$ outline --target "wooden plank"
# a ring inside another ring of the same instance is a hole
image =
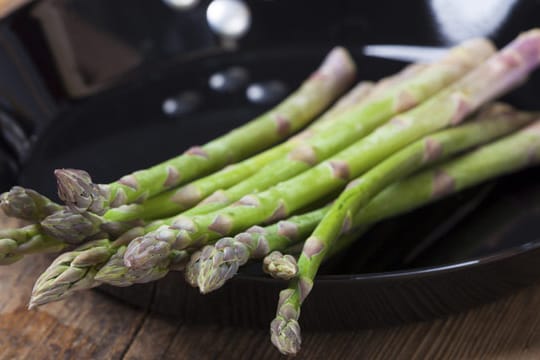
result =
[[[24,261],[1,273],[0,312],[0,359],[16,359],[34,358],[35,354],[41,354],[46,358],[82,359],[86,358],[135,359],[173,359],[188,357],[200,359],[212,358],[265,359],[280,358],[277,352],[271,345],[266,331],[209,326],[181,325],[154,314],[145,317],[145,312],[125,306],[110,298],[95,292],[88,292],[63,302],[46,306],[37,311],[29,312],[24,308],[34,275],[47,264],[43,261]],[[540,358],[540,316],[537,310],[540,305],[540,286],[536,286],[490,305],[442,320],[385,329],[353,332],[325,333],[305,333],[303,349],[299,359],[381,358],[419,359],[432,358],[450,359],[461,358]],[[9,286],[16,292],[5,291]]]
[[[162,316],[154,314],[150,314],[145,320],[143,325],[126,352],[125,358],[134,360],[161,359],[168,350],[172,343],[179,327],[178,323],[176,321],[172,321]]]
[[[46,267],[49,261],[45,256],[29,257],[7,268],[2,268],[0,275],[0,359],[72,358],[83,359],[118,359],[122,357],[145,318],[144,311],[133,309],[94,291],[86,292],[65,301],[44,306],[34,311],[25,310],[35,277]]]
[[[493,304],[445,319],[391,328],[352,332],[324,333],[305,333],[303,348],[298,359],[340,359],[355,358],[378,359],[424,359],[428,358],[451,359],[503,358],[508,359],[540,359],[540,286],[535,286]],[[127,353],[126,359],[170,359],[185,358],[208,359],[224,358],[245,359],[279,359],[279,354],[271,345],[266,331],[228,328],[212,326],[180,325],[173,336],[174,323],[169,323],[163,320],[152,320],[154,314],[147,318],[148,329],[143,329],[134,340],[132,347]]]

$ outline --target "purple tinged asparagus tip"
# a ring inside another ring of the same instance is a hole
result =
[[[281,316],[277,316],[271,323],[271,341],[283,355],[296,355],[300,351],[301,345],[301,336],[300,325],[296,319],[287,319]]]
[[[95,280],[115,286],[120,287],[130,286],[139,283],[145,283],[158,280],[165,276],[170,271],[170,262],[167,258],[154,267],[148,268],[141,268],[135,269],[126,267],[124,263],[124,257],[126,246],[121,246],[100,269],[95,276]]]
[[[41,220],[55,211],[57,211],[62,207],[59,205],[54,203],[47,198],[33,190],[24,188],[19,186],[14,186],[7,192],[2,194],[0,198],[0,206],[6,215],[28,221],[37,222]]]
[[[41,223],[42,228],[44,233],[52,237],[70,244],[78,244],[90,237],[99,233],[101,229],[102,222],[100,217],[90,213],[79,213],[69,209],[64,209],[46,217]]]
[[[165,226],[154,232],[149,233],[141,237],[136,238],[130,242],[124,255],[124,262],[127,267],[132,268],[150,268],[159,265],[161,262],[170,257],[172,249],[171,245],[175,240],[174,233]]]
[[[81,212],[87,211],[102,215],[106,210],[108,206],[105,192],[97,185],[93,183],[91,177],[86,171],[74,169],[56,169],[54,173],[56,177],[58,186],[58,195],[67,205]]]
[[[250,256],[250,252],[248,248],[244,243],[240,242],[234,238],[228,237],[220,239],[215,245],[209,245],[204,247],[198,260],[198,272],[197,283],[200,289],[201,293],[205,294],[215,290],[224,285],[226,281],[232,278],[238,271],[239,267],[247,262]]]

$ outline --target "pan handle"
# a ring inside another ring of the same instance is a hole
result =
[[[4,106],[3,107],[0,101],[0,144],[5,148],[5,152],[11,155],[18,164],[23,164],[30,155],[31,149],[31,141],[27,132],[21,125],[22,121],[19,120],[15,114],[10,111]]]
[[[37,67],[35,57],[28,53],[27,47],[22,42],[19,36],[14,32],[11,18],[0,20],[0,118],[1,132],[5,131],[4,127],[8,123],[13,123],[9,131],[15,131],[12,126],[18,126],[29,137],[37,135],[43,130],[58,111],[58,102],[53,98],[50,88],[45,84],[44,75]]]
[[[0,193],[7,191],[16,184],[20,166],[13,156],[3,149],[3,147],[0,147]]]

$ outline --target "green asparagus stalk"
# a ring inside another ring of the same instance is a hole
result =
[[[60,211],[46,219],[42,224],[46,233],[69,243],[78,243],[92,236],[104,235],[102,231],[104,227],[111,227],[111,223],[147,216],[147,214],[161,215],[157,209],[163,209],[167,212],[167,208],[172,202],[177,208],[172,208],[168,211],[178,210],[178,198],[186,198],[186,188],[179,191],[170,191],[164,194],[169,196],[159,196],[149,200],[143,205],[133,205],[110,210],[102,220],[98,215],[86,214],[78,214],[68,210]],[[361,83],[336,103],[336,105],[316,122],[317,124],[308,130],[312,133],[327,129],[318,124],[326,122],[336,123],[332,120],[338,115],[365,98],[372,88],[370,83]],[[237,164],[235,170],[230,167],[201,181],[197,181],[189,186],[192,190],[194,185],[200,184],[197,193],[204,194],[206,184],[206,195],[217,187],[228,185],[220,179],[230,179],[226,181],[238,181],[235,177],[247,175],[241,173],[246,171],[236,171],[241,170]],[[291,149],[300,135],[285,144],[289,146],[281,145],[282,151],[276,147],[266,152],[273,156],[260,155],[244,162],[253,171],[263,163],[274,157]],[[377,86],[376,89],[383,90],[391,85],[410,78],[425,69],[426,65],[420,65],[416,64],[407,68],[399,74],[391,77],[380,82],[382,86]],[[170,193],[175,193],[175,202],[169,200]],[[125,209],[134,206],[136,211],[125,211]],[[110,221],[105,220],[112,211],[113,216],[109,216]],[[130,223],[127,227],[138,225]],[[125,226],[119,228],[125,231]],[[111,231],[105,231],[112,236]],[[207,185],[211,186],[209,191]]]
[[[359,229],[364,230],[371,224],[380,220],[414,209],[439,198],[461,190],[502,174],[515,171],[528,164],[514,160],[523,154],[523,146],[515,148],[516,152],[499,151],[498,155],[490,157],[492,161],[488,166],[492,167],[490,173],[477,173],[474,169],[479,166],[482,157],[491,150],[482,151],[480,155],[467,154],[456,160],[450,162],[449,169],[459,168],[453,166],[463,160],[467,164],[461,172],[450,171],[452,177],[462,186],[451,189],[447,192],[433,196],[431,189],[434,176],[447,166],[443,165],[431,170],[427,170],[407,180],[390,187],[377,196],[369,205],[354,218],[352,226],[354,230],[340,238],[339,243],[332,247],[330,255],[347,246],[359,236]],[[304,239],[316,226],[328,210],[329,206],[303,215],[295,216],[287,220],[265,227],[255,226],[246,233],[238,234],[234,240],[246,245],[230,247],[232,239],[225,238],[216,243],[216,249],[222,247],[221,256],[212,258],[217,265],[216,269],[222,270],[219,276],[220,280],[226,280],[234,275],[239,266],[248,260],[239,261],[233,259],[239,257],[245,260],[249,255],[253,258],[260,258],[275,250],[283,250]],[[198,260],[201,254],[209,251],[209,247],[192,255],[190,264],[186,267],[186,280],[194,286],[198,285],[199,268],[200,264]],[[117,281],[122,281],[122,276],[113,275],[103,277],[99,280],[113,284]],[[288,277],[293,274],[292,267],[288,267]],[[477,121],[489,121],[481,116]],[[501,153],[512,157],[507,159],[500,155]],[[231,272],[230,276],[221,274],[227,271]],[[248,255],[238,254],[244,250]],[[230,266],[224,268],[222,261]],[[503,112],[496,116],[505,116]],[[416,196],[420,190],[422,196]],[[474,161],[467,161],[470,156]],[[472,173],[476,176],[467,176]]]
[[[301,142],[304,138],[327,132],[341,119],[347,120],[343,113],[363,103],[368,99],[372,99],[375,94],[379,94],[398,84],[407,80],[425,70],[428,65],[422,64],[412,64],[397,74],[379,81],[375,87],[369,82],[361,82],[340,99],[326,112],[305,130],[281,144],[253,157],[227,167],[215,173],[194,181],[179,188],[169,190],[149,199],[141,204],[133,204],[109,209],[103,218],[110,221],[127,221],[137,219],[155,219],[176,214],[191,208],[202,200],[215,193],[214,198],[219,197],[221,189],[226,189],[249,177],[266,165],[285,156]],[[210,207],[203,205],[191,212],[203,213],[208,210],[213,210],[218,203]]]
[[[238,272],[239,267],[245,264],[250,259],[261,259],[273,251],[278,250],[282,251],[306,239],[327,211],[329,206],[321,208],[304,214],[294,216],[265,227],[256,225],[238,234],[234,238],[228,237],[222,238],[213,245],[208,245],[203,248],[205,257],[202,256],[202,251],[193,254],[185,269],[186,279],[192,286],[198,287],[203,294],[216,290],[222,286]],[[205,275],[200,275],[201,264],[203,264]]]
[[[87,172],[65,169],[56,171],[60,198],[68,204],[80,210],[102,214],[109,208],[140,201],[216,170],[231,162],[240,160],[258,152],[278,142],[303,127],[332,102],[350,85],[355,75],[355,65],[346,50],[338,47],[332,50],[315,73],[295,92],[275,108],[252,121],[200,147],[193,147],[181,155],[145,170],[138,171],[124,177],[113,183],[100,185],[94,184]]]
[[[170,228],[156,231],[145,235],[131,242],[126,251],[124,259],[127,266],[137,268],[152,267],[158,259],[165,257],[174,249],[179,250],[208,244],[221,237],[237,233],[253,225],[276,221],[343,187],[347,181],[360,175],[388,156],[414,141],[428,134],[445,127],[459,123],[470,113],[486,102],[521,83],[538,64],[540,60],[540,30],[532,30],[520,36],[499,53],[491,57],[485,62],[463,78],[424,103],[392,120],[387,124],[380,127],[371,134],[315,167],[260,193],[245,196],[234,204],[221,210],[208,214],[189,217],[180,215],[174,221]]]
[[[393,86],[392,81],[381,84],[382,90],[375,89],[365,102],[359,104],[342,113],[338,119],[321,131],[304,138],[284,157],[269,164],[249,178],[226,190],[221,190],[204,200],[202,204],[184,213],[184,215],[195,215],[208,213],[222,208],[250,193],[264,190],[280,182],[291,178],[333,155],[365,136],[395,115],[415,106],[458,79],[493,53],[492,45],[484,39],[477,39],[465,43],[451,50],[443,59],[418,71],[414,70],[412,75],[398,81]]]
[[[341,237],[330,249],[326,259],[348,247],[371,225],[381,220],[396,216],[413,210],[491,179],[516,172],[525,168],[535,166],[540,162],[540,152],[538,140],[540,136],[540,123],[536,122],[516,133],[457,157],[451,160],[423,171],[388,187],[378,195],[365,207],[354,216],[352,229]],[[313,218],[323,219],[330,206],[308,213]],[[319,221],[313,220],[313,229]],[[292,243],[281,248],[284,250]]]
[[[49,215],[57,211],[61,210],[62,206],[55,203],[46,197],[33,190],[24,188],[19,186],[14,186],[8,192],[4,193],[0,196],[0,207],[7,216],[13,217],[37,223]]]
[[[188,209],[217,191],[215,198],[221,194],[218,190],[227,188],[249,177],[266,165],[286,155],[304,138],[313,136],[318,133],[327,133],[343,117],[343,113],[386,91],[391,87],[410,79],[426,69],[428,65],[424,64],[412,64],[397,74],[379,81],[375,87],[370,82],[361,82],[344,96],[333,106],[305,130],[294,136],[286,142],[253,157],[236,164],[227,167],[215,173],[194,181],[177,189],[169,190],[149,199],[142,204],[132,204],[108,210],[104,218],[110,221],[127,221],[137,219],[154,219],[179,213]],[[197,213],[203,213],[207,209],[203,206],[197,209]]]
[[[94,226],[86,226],[87,232],[82,233],[74,240],[68,241],[80,243],[83,239],[93,236],[101,228],[95,220],[99,220],[109,227],[113,224],[123,229],[122,222],[129,222],[126,226],[132,226],[131,222],[140,219],[149,220],[181,212],[189,208],[218,189],[226,188],[251,175],[265,165],[285,155],[304,137],[308,135],[328,131],[328,125],[320,125],[326,123],[335,124],[341,114],[350,108],[362,102],[372,91],[379,92],[391,86],[410,78],[425,69],[427,65],[419,64],[414,64],[407,67],[398,74],[381,80],[379,85],[374,88],[371,82],[360,82],[310,126],[284,143],[246,160],[240,163],[229,166],[222,170],[177,189],[169,190],[149,199],[142,204],[132,204],[108,210],[101,220],[97,215],[90,217]],[[63,231],[54,235],[59,238],[68,238],[72,237],[68,226],[62,226]],[[61,214],[53,219],[53,223],[63,222]],[[83,217],[78,217],[81,222],[90,222],[90,220]]]
[[[32,224],[20,228],[0,229],[0,238],[8,238],[13,240],[19,244],[25,243],[29,241],[33,237],[40,234],[40,228],[37,224]]]
[[[64,209],[59,205],[55,208],[56,212],[44,219],[41,224],[45,233],[55,238],[71,244],[78,244],[85,240],[102,236],[106,234],[113,238],[133,227],[143,225],[138,219],[148,219],[183,210],[191,205],[178,199],[187,199],[185,188],[183,190],[170,190],[155,197],[142,204],[134,204],[110,210],[102,217],[95,214],[76,212],[68,209]],[[285,154],[292,146],[293,140],[276,147],[236,165],[231,166],[205,178],[191,183],[188,188],[198,187],[197,194],[209,194],[214,190],[230,183],[239,181],[239,176],[245,177],[282,153]],[[361,82],[339,101],[316,122],[326,121],[368,95],[372,88],[372,84],[368,82]],[[16,186],[10,193],[17,194],[21,192]],[[188,202],[192,202],[193,196],[187,196],[191,198]],[[41,195],[32,192],[37,197]]]
[[[426,137],[408,146],[391,156],[359,178],[358,182],[352,182],[339,198],[334,206],[339,208],[343,207],[340,198],[351,199],[350,193],[359,187],[365,203],[391,183],[422,167],[474,146],[487,142],[516,130],[534,119],[534,114],[517,112],[504,104],[495,104],[487,108],[470,123],[436,133]],[[298,239],[304,239],[321,219],[321,211],[312,216],[297,216],[288,221],[283,221],[266,229],[256,227],[233,238],[220,239],[214,246],[210,245],[206,246],[198,260],[199,274],[198,284],[203,293],[217,289],[236,273],[239,267],[247,262],[249,258],[273,250],[282,250]],[[352,222],[352,215],[347,220],[343,226],[349,227]],[[269,233],[275,235],[270,238]]]
[[[160,194],[140,204],[132,204],[110,209],[102,216],[89,213],[83,213],[58,206],[57,211],[46,218],[42,222],[42,226],[49,235],[72,244],[77,244],[87,239],[103,236],[103,231],[112,237],[134,226],[142,225],[139,219],[147,220],[157,218],[186,210],[217,189],[225,188],[248,176],[268,163],[284,155],[294,147],[298,140],[307,135],[322,131],[327,131],[327,127],[319,126],[323,123],[336,123],[336,116],[365,99],[371,92],[373,85],[368,82],[361,82],[342,98],[328,111],[306,130],[290,139],[286,142],[240,163],[229,166],[222,170],[177,189],[173,189]],[[374,88],[380,90],[386,88],[390,85],[409,78],[424,69],[425,65],[413,64],[398,74],[383,80]]]
[[[40,252],[51,252],[58,251],[65,247],[65,244],[52,238],[48,237],[41,233],[41,230],[38,225],[33,224],[21,228],[0,230],[0,265],[9,265],[21,259],[25,255]]]
[[[380,220],[406,212],[489,179],[537,164],[540,160],[540,126],[532,127],[494,143],[422,172],[387,188],[355,216],[351,232],[341,238],[331,252],[337,251],[347,246],[358,237],[358,230]],[[64,298],[76,291],[99,285],[102,281],[122,286],[130,285],[134,281],[123,274],[128,270],[122,265],[121,255],[126,243],[138,234],[133,232],[122,239],[118,239],[112,247],[111,256],[102,258],[78,280],[72,281],[75,286],[57,286],[53,279],[61,275],[63,271],[72,267],[71,262],[56,261],[40,278],[39,285],[35,285],[33,306]],[[312,230],[328,210],[329,206],[306,214],[290,218],[285,226],[282,222],[263,228],[259,227],[252,233],[262,234],[263,238],[258,243],[258,252],[250,252],[259,258],[278,248],[283,250],[298,241]],[[103,253],[112,246],[107,244],[104,249],[95,249],[103,246],[103,242],[98,242],[99,246],[85,245],[79,249],[92,248],[92,252]],[[197,267],[187,267],[186,274],[195,271],[192,282],[196,285]],[[266,240],[272,245],[274,237],[278,237],[276,249],[266,246]],[[299,235],[296,241],[288,239],[297,229]],[[164,269],[159,267],[156,269],[147,269],[148,273]],[[102,279],[96,276],[104,269]],[[139,276],[135,282],[142,282],[143,276]],[[197,257],[195,252],[192,259]],[[113,272],[120,272],[119,276]]]
[[[117,222],[141,219],[156,219],[177,214],[192,207],[219,189],[225,189],[239,182],[252,175],[266,165],[286,155],[303,136],[325,130],[327,126],[322,126],[323,123],[336,122],[331,120],[335,119],[337,115],[345,111],[349,108],[363,101],[371,92],[373,84],[369,82],[360,82],[334,105],[306,129],[291,138],[287,141],[241,162],[228,166],[221,170],[176,189],[169,190],[149,199],[141,204],[132,204],[110,209],[104,215],[104,220]],[[410,74],[412,68],[405,72]]]
[[[203,293],[214,290],[222,285],[237,272],[239,266],[243,265],[250,257],[267,255],[269,249],[284,249],[301,236],[305,236],[312,231],[317,221],[321,219],[322,215],[320,211],[314,216],[304,216],[294,217],[289,221],[284,221],[269,227],[270,231],[256,226],[246,233],[240,234],[234,238],[225,238],[220,240],[213,246],[206,246],[201,252],[197,252],[192,258],[186,272],[186,280],[194,286],[198,285]],[[512,131],[532,120],[533,114],[515,112],[508,106],[501,104],[491,105],[477,117],[474,122],[454,129],[444,131],[408,147],[396,161],[400,164],[407,155],[411,158],[408,163],[415,159],[422,165],[464,149],[485,142]],[[117,271],[100,277],[101,281],[113,284],[122,275]],[[423,156],[427,150],[432,151],[445,149],[436,153],[429,158]],[[431,147],[436,142],[440,143],[438,148]],[[273,232],[274,238],[266,238]],[[161,259],[158,267],[162,267]],[[133,284],[133,279],[128,281]],[[195,276],[200,277],[199,281]]]
[[[389,193],[395,197],[398,204],[403,204],[402,195],[406,200],[413,196],[417,199],[422,198],[427,202],[464,188],[478,182],[489,178],[496,174],[503,174],[540,162],[540,120],[513,135],[474,151],[433,170],[421,174],[408,181],[397,184],[381,194],[384,200],[389,200]],[[291,355],[299,352],[301,341],[298,320],[300,313],[300,307],[312,288],[314,279],[320,262],[327,253],[331,244],[320,238],[315,249],[313,239],[320,234],[316,229],[312,237],[307,240],[298,262],[298,275],[291,283],[288,289],[284,290],[280,293],[280,298],[276,317],[271,324],[271,333],[272,341],[282,353]],[[361,216],[365,219],[370,210],[371,204],[357,215],[355,221]],[[320,223],[324,225],[326,219],[335,214],[333,205]],[[399,196],[393,191],[397,186],[412,193],[400,192]],[[392,211],[401,208],[392,203]],[[409,188],[413,182],[415,187]],[[344,241],[351,241],[351,237],[347,239]],[[382,213],[377,212],[377,217]]]

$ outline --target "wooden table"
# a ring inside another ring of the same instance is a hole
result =
[[[195,326],[174,322],[157,315],[125,305],[96,291],[88,291],[62,302],[50,304],[33,311],[25,310],[34,280],[49,262],[42,255],[27,258],[12,266],[0,268],[0,359],[200,359],[264,359],[280,358],[279,354],[270,343],[267,331],[206,326]],[[365,331],[329,333],[304,333],[303,350],[299,359],[479,359],[540,359],[540,285],[532,287],[492,304],[446,319],[391,328]]]

